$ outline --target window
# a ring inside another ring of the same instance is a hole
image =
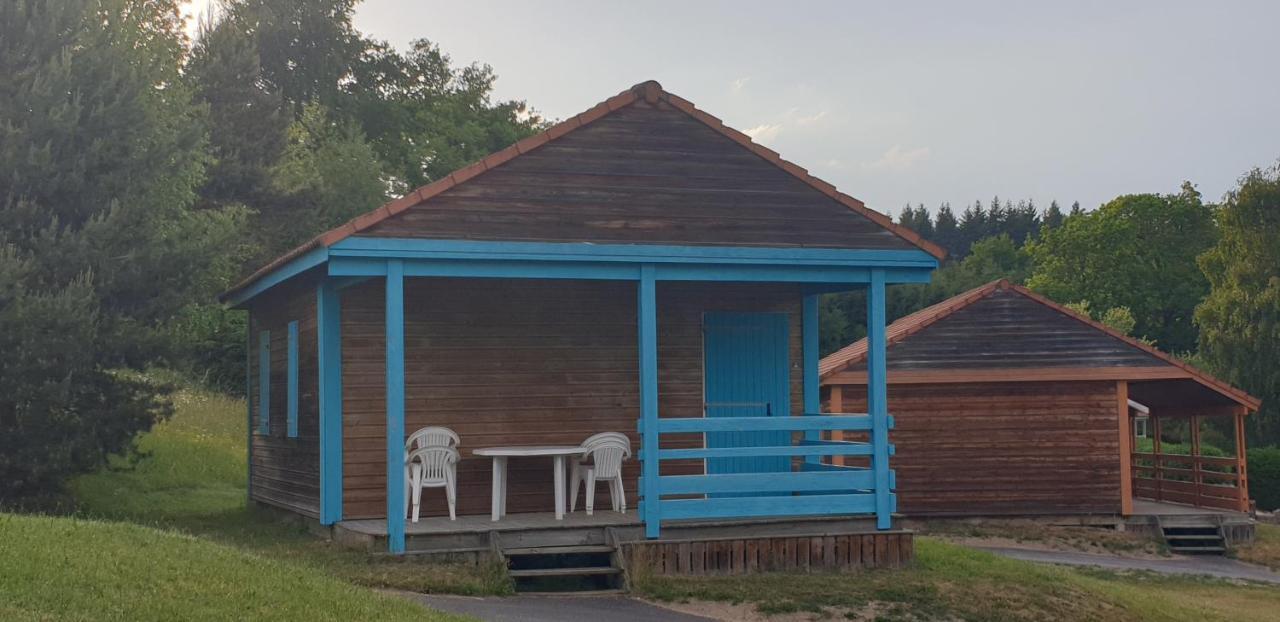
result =
[[[1134,417],[1134,435],[1138,438],[1146,438],[1148,434],[1148,426],[1149,416],[1140,416]]]
[[[261,331],[259,335],[259,377],[258,381],[259,389],[258,393],[259,401],[259,434],[269,434],[270,377],[271,366],[270,353],[270,331]]]
[[[287,362],[287,434],[289,438],[296,438],[298,434],[298,346],[299,328],[297,320],[288,323]]]

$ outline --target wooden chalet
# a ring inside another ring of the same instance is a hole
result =
[[[887,328],[887,380],[897,453],[894,458],[901,511],[908,516],[959,516],[1111,514],[1120,516],[1163,511],[1143,499],[1244,513],[1249,506],[1242,418],[1260,407],[1257,399],[1162,352],[1009,282],[998,280],[897,320]],[[825,398],[833,411],[864,409],[870,347],[865,339],[825,357],[819,367]],[[1222,458],[1201,454],[1199,430],[1203,419],[1226,420],[1236,455]],[[1190,456],[1163,452],[1160,441],[1162,424],[1189,430]],[[1151,439],[1151,451],[1138,451],[1135,440],[1135,418]]]
[[[943,252],[650,80],[320,236],[268,265],[223,295],[223,301],[249,312],[250,498],[350,531],[373,529],[392,553],[406,551],[406,535],[428,537],[433,530],[477,532],[536,522],[545,527],[553,493],[546,461],[511,461],[508,518],[490,524],[490,460],[470,452],[486,446],[576,444],[597,431],[627,432],[638,453],[624,468],[625,490],[640,506],[625,516],[596,509],[596,519],[637,526],[642,540],[707,522],[868,516],[875,560],[898,541],[873,540],[889,528],[896,501],[893,485],[883,369],[885,286],[927,280]],[[818,295],[857,287],[867,290],[872,341],[865,360],[873,372],[859,415],[821,415],[819,402]],[[430,424],[452,428],[461,438],[456,521],[448,520],[443,501],[423,504],[424,521],[405,526],[403,454],[406,433]],[[858,558],[828,533],[812,549],[824,560]],[[866,431],[865,441],[828,440],[832,431]],[[806,548],[784,548],[791,563],[813,559]],[[840,466],[831,457],[865,456],[866,466]],[[729,548],[739,565],[756,546]],[[580,513],[565,517],[564,524],[587,524]],[[700,538],[731,533],[702,528]]]

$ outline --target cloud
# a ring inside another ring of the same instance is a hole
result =
[[[751,79],[751,76],[744,76],[736,79],[731,82],[731,89],[733,93],[738,93],[742,91],[746,85]]]
[[[751,137],[755,142],[762,143],[769,142],[776,138],[783,128],[783,124],[778,123],[776,124],[761,124],[744,131],[744,133]]]
[[[875,161],[869,164],[868,168],[875,170],[902,171],[908,170],[929,157],[932,151],[928,146],[905,150],[898,145],[894,145],[883,154]]]
[[[827,111],[824,110],[812,115],[797,117],[795,123],[802,126],[817,123],[827,116]]]

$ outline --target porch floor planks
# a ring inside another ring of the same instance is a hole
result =
[[[417,523],[405,520],[405,535],[431,535],[455,533],[484,533],[492,531],[516,531],[540,529],[629,526],[642,524],[639,517],[633,510],[623,514],[610,511],[599,511],[590,516],[582,512],[566,513],[564,520],[556,520],[553,513],[512,513],[495,522],[488,514],[458,516],[457,520],[451,520],[447,517],[424,517]],[[385,518],[340,521],[339,526],[356,533],[377,536],[386,536],[387,527]]]
[[[1217,515],[1227,518],[1248,518],[1247,514],[1228,510],[1200,507],[1150,500],[1151,499],[1134,498],[1132,516],[1168,516],[1199,515],[1204,516]]]

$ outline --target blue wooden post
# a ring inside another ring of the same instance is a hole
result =
[[[299,324],[297,320],[287,323],[287,350],[286,389],[287,397],[286,404],[287,438],[297,438],[298,432],[299,346]]]
[[[342,484],[343,470],[342,459],[342,394],[340,304],[339,291],[333,283],[326,281],[317,287],[317,335],[320,465],[320,524],[329,525],[339,522],[342,518],[343,489]]]
[[[872,465],[875,478],[876,516],[878,529],[889,529],[891,525],[892,501],[890,488],[887,391],[885,312],[885,274],[883,270],[873,270],[867,292],[868,314],[867,333],[868,353],[867,360],[868,376],[867,385],[869,414],[872,419],[871,439],[873,452]]]
[[[641,493],[644,505],[643,516],[647,538],[656,538],[660,535],[659,460],[657,340],[656,296],[655,270],[652,264],[643,264],[641,270],[638,291],[638,323],[640,366],[640,374],[643,489]]]
[[[258,429],[259,434],[270,435],[270,390],[271,376],[270,331],[260,331],[258,352],[259,356],[258,369],[259,375],[258,398],[259,396]]]
[[[247,477],[246,488],[247,498],[252,499],[253,461],[253,443],[254,423],[252,359],[253,355],[252,338],[252,316],[246,320],[246,362],[245,394],[247,415],[246,442]]]
[[[820,414],[819,376],[818,372],[819,358],[819,295],[810,294],[803,297],[802,312],[802,355],[803,415],[815,415]],[[804,439],[812,441],[822,440],[822,432],[818,430],[807,430],[804,434]],[[822,462],[821,456],[807,456],[805,462],[817,464]]]
[[[403,271],[403,260],[394,259],[387,262],[385,303],[386,355],[385,375],[386,387],[386,419],[387,545],[389,553],[403,553],[405,549],[405,508],[404,453],[405,431],[404,415],[405,403]]]

